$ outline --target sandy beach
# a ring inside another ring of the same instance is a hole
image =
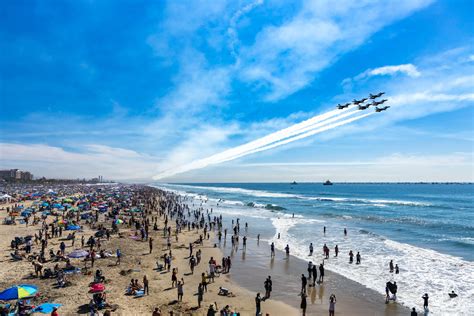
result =
[[[89,314],[91,295],[88,291],[94,272],[99,268],[105,277],[106,298],[111,307],[100,310],[97,315],[109,311],[117,315],[151,315],[155,308],[159,308],[163,315],[206,315],[211,304],[219,310],[228,305],[230,309],[243,315],[255,315],[255,296],[258,291],[264,296],[264,280],[270,274],[274,283],[271,298],[261,302],[263,315],[300,315],[300,275],[306,271],[306,262],[292,256],[288,258],[279,250],[271,260],[267,242],[249,237],[245,251],[241,244],[232,248],[230,232],[219,244],[215,225],[210,232],[209,239],[205,238],[199,246],[199,237],[204,234],[203,229],[181,227],[178,237],[172,233],[170,240],[173,259],[171,267],[177,269],[178,280],[184,279],[184,294],[181,302],[177,300],[177,288],[171,286],[171,272],[156,270],[157,263],[164,264],[163,255],[170,252],[167,248],[168,238],[164,237],[165,217],[174,214],[162,209],[161,215],[156,208],[145,207],[143,218],[157,219],[157,230],[149,229],[149,237],[154,241],[151,255],[148,241],[135,237],[139,231],[125,219],[119,226],[120,235],[112,235],[110,239],[100,237],[101,249],[114,254],[118,248],[123,255],[118,266],[116,256],[95,260],[94,268],[82,258],[70,260],[72,265],[82,269],[80,273],[67,275],[68,286],[57,288],[53,279],[40,279],[35,276],[33,264],[27,260],[13,261],[9,251],[11,239],[16,236],[36,235],[41,227],[40,223],[34,226],[25,224],[3,225],[0,231],[0,247],[4,250],[0,272],[0,287],[4,288],[21,283],[35,284],[39,289],[39,295],[33,300],[36,304],[46,301],[62,304],[59,310],[61,315]],[[407,315],[407,309],[397,304],[385,304],[381,295],[337,274],[327,271],[324,283],[307,287],[307,315],[317,315],[327,313],[330,294],[337,296],[336,315]],[[200,308],[198,308],[197,294],[202,272],[209,273],[208,261],[213,258],[220,264],[223,255],[230,256],[232,263],[231,273],[221,273],[207,288]],[[67,254],[81,247],[82,235],[86,240],[97,231],[97,225],[110,226],[111,219],[104,213],[97,213],[97,222],[88,225],[81,220],[82,230],[76,232],[75,246],[71,241],[65,241]],[[137,279],[141,285],[145,274],[149,282],[149,295],[137,297],[124,294],[132,279]],[[195,244],[194,254],[199,248],[202,260],[191,275],[189,263],[189,243]],[[57,250],[63,238],[51,238],[47,248]],[[156,204],[160,201],[159,190],[146,188],[147,195],[153,190]],[[227,289],[233,294],[226,296],[218,295],[220,286]],[[5,204],[0,214],[2,222],[7,215],[5,208],[14,204]],[[176,230],[176,222],[169,217],[169,226],[172,232]],[[45,262],[43,269],[53,268],[56,262]],[[143,193],[144,188],[134,188],[135,197]],[[24,209],[30,207],[34,201],[27,201],[22,204]],[[47,216],[46,220],[50,225],[55,217]],[[74,197],[82,197],[84,192],[75,192]],[[225,230],[232,231],[232,225],[224,226]],[[187,206],[199,202],[187,200]],[[123,193],[132,188],[120,187]],[[216,209],[212,215],[215,219],[219,214]],[[201,215],[212,216],[203,209]],[[38,247],[33,245],[33,252],[38,252]],[[61,268],[65,263],[59,262]]]

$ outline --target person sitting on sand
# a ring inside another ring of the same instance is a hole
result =
[[[221,287],[219,287],[219,290],[218,295],[225,296],[229,296],[230,292],[231,293],[228,289]]]

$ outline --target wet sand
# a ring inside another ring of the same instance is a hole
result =
[[[299,294],[301,290],[301,274],[305,273],[307,277],[307,266],[308,262],[292,256],[287,259],[285,253],[277,250],[275,258],[270,259],[270,247],[266,241],[261,240],[257,246],[257,239],[248,239],[246,252],[242,249],[242,241],[237,251],[233,251],[230,241],[220,243],[220,247],[224,254],[232,256],[234,264],[231,278],[238,284],[252,291],[264,294],[264,282],[267,276],[271,276],[273,281],[272,299],[284,302],[299,309],[301,300]],[[363,315],[372,316],[386,315],[394,316],[409,315],[409,309],[396,303],[385,304],[384,296],[358,283],[325,269],[324,284],[307,288],[307,315],[324,315],[328,312],[330,295],[335,294],[337,299],[335,315]]]

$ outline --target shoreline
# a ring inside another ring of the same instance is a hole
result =
[[[270,246],[267,240],[261,239],[258,245],[256,235],[250,224],[249,231],[240,233],[248,235],[247,246],[245,252],[240,244],[237,250],[231,246],[229,235],[219,243],[216,236],[215,242],[224,254],[231,257],[233,261],[233,272],[229,277],[237,283],[250,291],[264,293],[264,282],[267,275],[272,276],[273,284],[272,298],[281,301],[298,309],[300,308],[300,278],[302,273],[307,274],[307,266],[308,262],[290,254],[289,260],[286,259],[285,253],[277,249],[275,259],[270,259]],[[339,298],[336,305],[336,315],[368,315],[372,316],[385,315],[401,316],[410,314],[410,309],[398,303],[385,304],[385,297],[374,290],[368,288],[364,285],[326,269],[324,284],[313,287],[308,287],[307,294],[307,315],[328,313],[329,295],[334,294]],[[212,212],[220,214],[219,205]],[[227,214],[223,214],[224,221],[229,219]],[[243,223],[242,217],[240,217],[241,223]],[[316,255],[313,259],[317,259]]]

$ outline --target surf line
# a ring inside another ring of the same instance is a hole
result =
[[[355,107],[352,107],[342,111],[338,110],[333,110],[328,112],[311,118],[307,120],[293,125],[289,127],[270,134],[253,141],[235,147],[205,158],[199,159],[173,169],[166,170],[153,177],[154,181],[189,171],[203,168],[212,165],[233,160],[244,156],[273,148],[301,139],[344,125],[348,124],[374,114],[372,113],[365,114],[341,121],[341,119],[353,115],[359,111],[351,111]]]

